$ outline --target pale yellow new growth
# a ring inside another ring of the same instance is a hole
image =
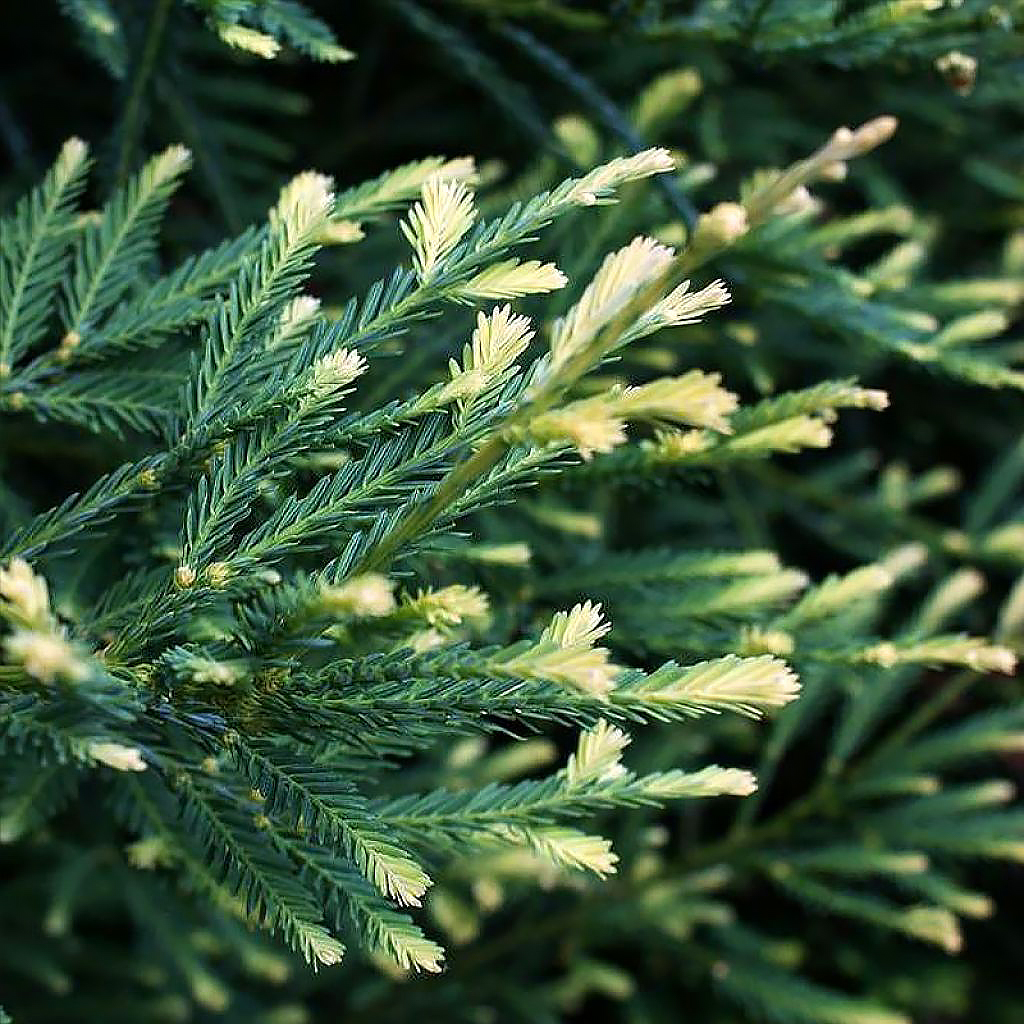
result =
[[[627,182],[672,170],[676,164],[668,150],[661,148],[651,148],[630,156],[617,158],[593,170],[575,182],[569,194],[569,201],[584,205],[592,205],[598,202],[611,190]]]
[[[651,676],[647,685],[639,689],[646,701],[684,702],[702,710],[711,711],[729,710],[759,716],[765,709],[776,709],[789,703],[799,695],[800,687],[798,677],[784,661],[768,655],[745,658],[729,655],[722,658],[671,671],[663,669]]]
[[[353,244],[360,241],[367,236],[360,222],[346,219],[341,219],[328,222],[323,228],[319,236],[319,241],[325,245],[344,245]]]
[[[517,298],[532,294],[542,294],[563,288],[567,282],[566,276],[552,263],[544,263],[534,260],[523,262],[514,258],[494,264],[480,272],[457,290],[459,296],[466,299],[493,300]]]
[[[721,586],[715,594],[708,596],[704,603],[704,614],[723,613],[750,609],[756,606],[781,603],[789,600],[806,588],[809,579],[805,573],[794,569],[781,569],[774,572],[739,578]]]
[[[378,840],[361,838],[359,842],[359,850],[365,854],[365,869],[371,880],[381,892],[405,906],[420,906],[423,895],[433,882],[417,863],[397,849]]]
[[[1012,802],[1017,795],[1017,789],[1012,781],[1005,779],[994,779],[972,786],[972,806],[979,808],[1003,805]]]
[[[388,930],[382,937],[395,961],[402,970],[425,971],[429,973],[438,973],[442,970],[445,954],[443,948],[427,937],[408,930]]]
[[[287,303],[280,313],[272,336],[268,343],[270,348],[286,344],[299,336],[313,323],[319,312],[321,303],[318,298],[308,295],[299,295]]]
[[[459,158],[451,160],[429,158],[391,172],[383,177],[369,196],[360,196],[354,207],[343,204],[338,216],[323,228],[319,239],[325,244],[332,245],[350,244],[359,241],[366,236],[362,223],[352,216],[368,215],[404,202],[417,196],[426,182],[434,179],[472,181],[477,177],[473,158]]]
[[[88,665],[84,662],[70,643],[56,631],[46,631],[31,629],[15,629],[3,642],[4,653],[11,662],[22,666],[27,674],[43,682],[51,682],[59,678],[74,682],[86,678],[89,673]]]
[[[857,660],[875,664],[888,668],[903,664],[948,664],[961,665],[979,672],[997,672],[1010,675],[1016,670],[1016,656],[1009,648],[992,644],[981,638],[966,636],[946,636],[901,646],[888,641],[876,644],[859,652]]]
[[[696,772],[679,774],[668,773],[645,780],[645,793],[650,797],[663,800],[717,796],[721,795],[748,796],[757,789],[756,777],[749,771],[712,765]]]
[[[946,348],[962,345],[966,345],[996,337],[1008,329],[1012,320],[1007,313],[998,309],[989,309],[975,312],[956,318],[945,325],[939,333],[932,338],[932,344]]]
[[[622,775],[625,770],[621,763],[621,755],[631,741],[628,734],[601,718],[593,728],[581,732],[575,752],[570,756],[565,771],[567,783],[573,787],[594,781],[613,779]]]
[[[428,172],[427,177],[445,180],[459,180],[471,183],[477,179],[477,169],[473,157],[459,157],[444,161],[439,167]]]
[[[879,564],[883,566],[895,579],[899,580],[911,574],[919,569],[928,561],[928,550],[924,545],[917,542],[913,542],[898,546],[887,553]]]
[[[511,542],[498,544],[482,544],[474,545],[467,553],[468,557],[473,561],[485,564],[500,565],[514,567],[523,567],[529,565],[532,555],[530,547],[524,542]]]
[[[432,180],[474,182],[478,175],[473,157],[461,157],[439,162],[437,157],[415,163],[406,168],[401,168],[388,174],[373,196],[373,203],[387,205],[412,197],[423,188],[426,183]]]
[[[312,171],[305,171],[294,177],[281,191],[277,202],[270,212],[271,224],[283,224],[289,232],[302,235],[321,228],[334,203],[333,184],[331,177]]]
[[[557,118],[552,125],[552,132],[579,167],[592,166],[599,158],[602,145],[602,140],[591,122],[581,116],[574,114],[569,114]]]
[[[601,619],[601,606],[588,602],[576,605],[568,612],[557,613],[536,644],[511,658],[493,663],[496,669],[508,674],[541,679],[570,686],[596,696],[605,696],[614,686],[614,682],[621,669],[610,661],[609,651],[592,645],[610,629],[610,625]]]
[[[853,386],[845,399],[845,404],[855,408],[864,408],[876,411],[883,411],[889,407],[889,398],[886,391],[879,389],[867,389]]]
[[[568,612],[557,612],[541,636],[541,641],[551,641],[562,647],[569,647],[581,644],[591,646],[610,632],[611,624],[603,619],[601,605],[588,602],[576,605]]]
[[[19,557],[14,557],[5,568],[0,570],[0,596],[18,616],[20,620],[26,623],[42,624],[49,621],[50,615],[48,586],[44,578],[34,572],[29,564]]]
[[[694,230],[691,242],[692,250],[701,254],[714,251],[731,244],[747,233],[749,226],[747,212],[742,204],[734,202],[721,202],[705,213],[701,215]]]
[[[641,386],[628,388],[614,399],[615,411],[629,419],[635,418],[665,420],[708,428],[727,433],[730,429],[727,417],[737,409],[738,401],[734,394],[720,387],[720,375],[694,370],[681,376],[662,378]]]
[[[367,364],[360,354],[352,350],[342,348],[321,358],[311,368],[308,384],[309,394],[315,398],[321,398],[344,388],[367,370]]]
[[[785,657],[791,655],[795,647],[795,641],[792,635],[782,630],[768,629],[758,626],[745,626],[741,628],[740,641],[737,651],[740,655],[749,656],[767,654]]]
[[[200,683],[206,683],[219,686],[232,686],[244,679],[250,674],[244,663],[228,661],[220,661],[209,658],[197,658],[192,662],[190,670],[192,681]]]
[[[861,1004],[851,1004],[832,1010],[832,1018],[835,1024],[913,1024],[910,1018],[902,1013],[881,1008],[873,1005]]]
[[[790,195],[778,203],[775,208],[775,213],[781,216],[806,215],[818,214],[823,209],[824,203],[811,193],[805,185],[799,185]]]
[[[414,251],[414,262],[418,278],[422,284],[430,279],[439,265],[469,230],[475,219],[476,214],[472,193],[462,180],[432,177],[423,185],[420,199],[409,212],[407,220],[402,222],[401,229]]]
[[[1024,842],[1014,839],[1007,839],[1001,840],[995,839],[985,842],[983,848],[979,850],[979,855],[990,857],[998,857],[1024,864]]]
[[[176,567],[173,574],[174,585],[180,589],[187,589],[195,584],[197,578],[197,574],[194,568],[183,564]]]
[[[743,205],[748,224],[759,224],[771,213],[786,212],[794,193],[803,186],[818,180],[842,180],[846,172],[846,161],[864,155],[890,138],[898,126],[896,118],[883,116],[867,122],[854,130],[844,127],[837,129],[826,144],[806,159],[799,161],[783,171],[761,176],[761,183],[745,197]],[[723,216],[714,233],[710,230],[705,239],[709,246],[714,248],[714,235],[721,234],[721,246],[729,243],[728,235],[739,229],[738,216],[731,225],[725,224]]]
[[[832,430],[821,418],[808,415],[800,415],[742,434],[730,439],[729,446],[732,450],[754,453],[775,451],[793,453],[803,448],[824,448],[830,445],[833,437]]]
[[[680,422],[711,428],[721,432],[729,432],[730,426],[726,417],[736,409],[737,401],[734,395],[719,386],[719,376],[694,370],[680,377],[660,379],[645,385],[616,390],[576,401],[534,417],[525,428],[525,433],[537,442],[570,442],[586,460],[596,453],[607,453],[626,440],[626,421],[630,419]]]
[[[601,517],[592,513],[582,512],[560,505],[544,502],[530,508],[528,514],[539,523],[555,531],[591,540],[600,538],[605,530]]]
[[[155,183],[161,184],[175,177],[187,168],[191,160],[191,152],[187,147],[177,144],[169,147],[156,157],[151,163],[148,168],[152,174]]]
[[[663,274],[674,258],[674,250],[646,237],[638,236],[628,246],[608,255],[579,300],[565,316],[553,323],[550,342],[552,371],[556,370],[593,341],[599,331],[621,312],[642,286]]]
[[[1016,639],[1024,632],[1024,574],[1017,579],[1000,610],[996,637],[1001,640]]]
[[[222,41],[232,47],[265,59],[273,59],[280,52],[280,45],[274,37],[242,25],[229,23],[220,23],[217,27],[217,33]]]
[[[160,866],[168,866],[173,863],[176,851],[172,844],[165,838],[161,836],[152,836],[128,844],[125,848],[125,855],[130,865],[139,870],[153,870]]]
[[[658,456],[668,460],[684,460],[708,450],[713,445],[713,435],[706,430],[685,430],[657,431],[655,443],[651,446]]]
[[[407,599],[405,607],[422,617],[431,627],[460,625],[466,620],[481,620],[486,618],[490,609],[488,597],[479,587],[454,584],[434,590],[421,591],[413,598]]]
[[[96,741],[89,744],[86,750],[87,755],[94,761],[104,764],[119,771],[130,772],[139,772],[147,770],[147,765],[138,748],[126,746],[115,742],[100,742]]]
[[[731,296],[724,282],[718,279],[696,292],[690,292],[690,281],[686,280],[651,308],[641,319],[654,321],[659,327],[669,327],[697,323],[707,314],[728,304],[731,300]]]
[[[633,112],[633,121],[640,135],[649,135],[652,130],[680,112],[702,91],[703,84],[700,74],[694,69],[686,68],[663,73],[642,91]]]
[[[450,638],[436,628],[429,628],[412,633],[403,643],[416,653],[424,653],[441,647],[450,642]]]
[[[885,852],[877,855],[880,867],[886,873],[913,875],[922,874],[929,870],[930,864],[929,858],[925,854],[914,852]]]
[[[844,127],[837,128],[819,159],[824,162],[844,161],[864,155],[890,139],[898,127],[898,119],[887,115],[883,115],[866,122],[854,130]]]
[[[1024,523],[1018,522],[1010,522],[986,534],[981,542],[985,553],[1015,560],[1024,544]]]
[[[588,871],[603,877],[614,874],[619,859],[612,849],[610,840],[599,836],[589,835],[575,829],[557,826],[524,829],[525,836],[534,850],[559,867]]]
[[[64,186],[77,172],[88,156],[88,145],[78,137],[72,137],[66,141],[61,148],[54,169],[54,177],[58,186]]]
[[[954,894],[947,894],[946,897],[952,910],[962,915],[978,919],[990,918],[995,912],[996,906],[993,900],[985,894],[963,889]]]
[[[379,573],[367,573],[352,578],[339,585],[321,585],[319,593],[319,604],[326,613],[343,617],[370,618],[383,616],[394,610],[397,605],[393,594],[394,583]]]
[[[452,380],[444,388],[439,399],[440,403],[456,400],[464,400],[480,392],[514,368],[516,359],[524,352],[534,334],[529,318],[514,314],[509,305],[495,308],[489,316],[478,312],[476,326],[470,342],[464,346],[462,366],[453,359],[448,363]]]
[[[589,459],[596,453],[607,453],[626,441],[626,425],[607,395],[600,395],[592,398],[578,400],[564,407],[544,413],[532,419],[527,426],[528,435],[540,443],[559,442],[571,443],[584,459]]]
[[[919,616],[919,629],[929,632],[933,631],[967,605],[971,603],[985,591],[985,580],[981,573],[973,568],[964,568],[955,572],[943,581],[931,596]]]
[[[895,577],[884,565],[876,564],[859,567],[842,576],[829,579],[808,592],[786,618],[787,623],[798,621],[802,623],[824,619],[833,614],[846,610],[851,604],[879,596],[895,584]]]
[[[345,946],[322,928],[317,927],[308,936],[308,941],[309,948],[316,963],[325,966],[334,966],[342,961],[345,951]]]

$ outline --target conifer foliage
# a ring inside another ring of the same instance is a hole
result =
[[[987,996],[972,922],[993,915],[1006,883],[997,866],[1024,862],[1024,823],[1010,779],[1024,724],[1014,673],[1024,631],[1021,542],[1020,345],[1004,337],[1024,292],[1021,234],[1010,234],[983,273],[932,274],[935,222],[892,200],[899,178],[876,161],[901,143],[898,119],[885,112],[818,137],[775,167],[750,163],[725,195],[708,167],[673,150],[670,126],[703,89],[694,69],[639,74],[630,109],[534,34],[555,23],[598,35],[629,25],[639,54],[668,36],[776,54],[802,48],[840,67],[923,53],[940,75],[929,87],[969,95],[977,68],[950,40],[1010,48],[969,1],[928,17],[931,5],[785,5],[653,6],[453,3],[447,15],[404,0],[380,6],[501,106],[520,132],[542,132],[547,149],[505,172],[463,156],[418,158],[356,184],[338,167],[295,174],[253,225],[237,224],[240,181],[218,176],[217,135],[196,119],[182,140],[141,161],[145,104],[183,110],[179,40],[211,37],[260,61],[294,53],[330,64],[355,58],[311,6],[283,0],[146,4],[142,50],[131,47],[137,10],[86,1],[60,4],[90,53],[126,88],[120,118],[98,149],[73,134],[0,225],[0,1022],[370,1020],[553,1021],[600,1013],[624,1022],[749,1021],[902,1024],[931,1018],[1011,1020],[997,981]],[[977,419],[964,502],[939,446],[920,409],[950,396]],[[477,40],[506,46],[563,84],[581,110],[555,119]],[[826,198],[848,174],[869,181],[857,210]],[[979,155],[975,175],[1019,204],[1020,194]],[[222,239],[189,222],[189,206],[218,211]]]

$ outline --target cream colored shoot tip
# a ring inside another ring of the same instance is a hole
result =
[[[588,601],[555,615],[536,643],[529,648],[510,657],[499,658],[493,665],[504,674],[517,675],[554,682],[600,697],[607,695],[615,687],[615,681],[622,669],[611,662],[608,650],[595,645],[612,627],[603,617],[601,605]]]
[[[334,203],[333,181],[330,177],[314,171],[305,171],[296,176],[282,189],[278,200],[270,214],[271,223],[283,223],[293,230],[302,233],[313,227],[321,228]]]
[[[394,595],[395,583],[379,573],[366,573],[351,578],[339,584],[322,583],[319,589],[319,608],[327,614],[341,618],[372,618],[384,616],[394,611],[397,605]]]
[[[667,149],[659,147],[647,149],[627,157],[620,157],[596,168],[576,181],[568,197],[569,201],[583,205],[593,205],[601,201],[602,195],[624,183],[673,170],[677,164]]]
[[[463,400],[480,393],[491,384],[501,381],[507,373],[515,368],[515,361],[525,350],[534,334],[529,318],[514,313],[509,305],[495,307],[489,315],[479,312],[470,343],[464,345],[462,365],[452,358],[449,363],[450,381],[442,390],[439,401]]]
[[[836,130],[825,149],[833,160],[846,160],[864,155],[889,140],[895,133],[899,124],[897,118],[887,115],[883,115],[866,122],[856,129],[852,130],[846,127],[841,127]]]
[[[606,325],[623,310],[641,287],[663,274],[674,259],[674,250],[644,236],[637,236],[626,246],[606,256],[597,272],[575,305],[552,325],[550,344],[553,370],[562,365],[587,346]]]
[[[39,623],[47,621],[49,617],[49,595],[47,583],[43,577],[35,573],[27,561],[19,557],[14,557],[5,568],[0,568],[0,596],[24,622]]]
[[[367,363],[360,354],[352,350],[342,348],[321,358],[311,367],[308,389],[309,395],[314,398],[323,398],[344,389],[367,370]]]
[[[563,288],[568,283],[565,275],[554,263],[542,263],[536,260],[522,262],[514,258],[491,265],[458,289],[458,296],[468,299],[505,299],[518,298],[533,294],[542,294]]]
[[[274,37],[246,26],[238,24],[221,24],[218,28],[218,34],[222,41],[231,47],[264,59],[274,59],[280,51],[280,45]]]
[[[140,772],[147,770],[147,765],[139,749],[114,742],[97,742],[89,743],[86,754],[94,761],[123,772]]]
[[[423,184],[420,199],[411,209],[406,220],[401,223],[401,230],[413,249],[417,275],[422,283],[430,277],[469,230],[476,217],[473,195],[464,181],[433,176]]]
[[[723,307],[731,302],[731,295],[724,281],[718,279],[696,292],[690,290],[691,281],[685,280],[652,308],[649,315],[654,316],[663,321],[666,326],[679,326],[697,323],[708,313]]]

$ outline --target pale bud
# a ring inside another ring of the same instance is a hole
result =
[[[315,398],[323,398],[346,387],[366,370],[367,364],[360,354],[352,350],[342,348],[323,357],[313,365],[308,383],[310,395]]]
[[[102,763],[119,771],[130,772],[139,772],[147,770],[147,765],[139,749],[114,742],[94,742],[89,744],[87,751],[88,755],[92,760]]]
[[[320,232],[319,241],[325,245],[339,245],[352,244],[362,240],[365,236],[365,231],[360,222],[349,220],[337,220],[328,222]]]
[[[69,330],[62,338],[55,355],[58,361],[64,363],[70,360],[75,349],[79,347],[81,343],[81,336],[79,332],[74,330]]]
[[[455,584],[435,590],[419,592],[415,598],[405,602],[409,608],[422,616],[432,627],[460,625],[464,620],[480,620],[486,618],[489,612],[489,601],[486,594],[477,587]]]
[[[218,34],[223,42],[234,48],[265,59],[273,59],[279,53],[280,45],[274,37],[246,26],[235,23],[221,24],[218,28]]]
[[[231,578],[231,569],[228,563],[221,561],[210,563],[206,570],[206,577],[210,585],[215,588],[222,587]]]
[[[721,202],[700,217],[695,228],[691,244],[694,250],[701,252],[723,248],[733,243],[747,233],[749,226],[746,210],[741,204],[734,202]]]
[[[798,185],[788,196],[776,205],[775,212],[780,215],[791,215],[812,214],[818,212],[822,207],[821,201],[811,194],[805,185]]]
[[[175,586],[180,589],[187,589],[194,585],[198,576],[195,569],[186,565],[179,565],[174,571],[173,577]]]
[[[824,164],[817,173],[817,178],[821,181],[833,183],[838,183],[846,180],[848,173],[848,164],[844,161],[835,161]]]
[[[34,573],[29,564],[19,557],[14,557],[5,569],[0,569],[0,596],[17,610],[23,618],[31,622],[41,623],[49,618],[49,598],[47,585],[44,578]]]
[[[769,630],[756,626],[743,627],[741,634],[739,653],[748,656],[765,654],[783,657],[788,656],[793,652],[795,643],[791,634],[781,630]]]
[[[892,137],[898,126],[898,119],[884,114],[867,122],[853,130],[843,127],[836,130],[824,152],[829,162],[837,160],[845,160],[863,155],[878,147]]]
[[[324,584],[320,589],[320,604],[324,611],[336,615],[363,618],[379,617],[393,611],[396,605],[393,594],[394,584],[384,576],[376,573],[367,573],[352,578],[339,585]]]
[[[968,95],[973,89],[976,81],[978,66],[978,62],[976,58],[958,51],[952,51],[940,57],[935,62],[935,67],[958,95]]]
[[[57,633],[18,629],[3,641],[4,652],[10,661],[23,667],[27,674],[43,682],[51,682],[58,678],[73,682],[82,680],[89,675],[89,667],[78,655],[70,643]]]

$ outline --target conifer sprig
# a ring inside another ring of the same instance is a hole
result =
[[[76,215],[85,147],[68,142],[50,174],[5,224],[0,303],[6,365],[0,381],[1,458],[14,469],[0,502],[0,839],[18,858],[46,852],[41,876],[56,894],[44,921],[74,934],[70,895],[94,874],[106,880],[97,901],[130,924],[203,1012],[226,1008],[240,969],[280,970],[281,942],[314,968],[338,966],[363,979],[362,952],[400,972],[438,973],[439,999],[454,1001],[517,913],[534,930],[535,883],[557,890],[540,931],[590,948],[591,936],[628,935],[638,948],[685,941],[701,983],[788,1020],[896,1020],[901,1015],[781,969],[772,939],[747,922],[743,892],[760,885],[810,919],[842,918],[856,952],[864,934],[959,951],[962,921],[992,908],[958,876],[960,859],[1021,860],[1022,822],[994,765],[967,779],[964,768],[1020,748],[1021,715],[1012,708],[943,718],[976,676],[1014,673],[1024,618],[1014,590],[990,638],[977,607],[986,583],[976,565],[1019,568],[1016,493],[1023,463],[1011,454],[992,471],[961,532],[933,527],[915,507],[956,485],[949,473],[885,469],[874,497],[863,498],[861,468],[817,455],[793,488],[773,458],[829,448],[854,419],[884,412],[891,394],[857,382],[848,363],[830,351],[814,384],[783,390],[732,359],[752,297],[867,344],[868,351],[931,364],[948,378],[1015,387],[1011,364],[973,352],[1007,322],[946,294],[877,300],[899,259],[849,274],[830,265],[842,248],[883,231],[913,232],[906,210],[810,223],[820,211],[809,191],[892,134],[891,119],[837,132],[807,160],[752,176],[738,196],[698,215],[688,237],[652,230],[647,178],[677,171],[667,149],[642,147],[561,181],[552,178],[503,209],[483,191],[471,161],[427,158],[337,193],[331,178],[307,171],[286,185],[262,222],[160,274],[159,226],[188,158],[174,146],[120,185],[98,215]],[[296,4],[204,7],[215,31],[232,45],[269,58],[281,38],[326,60],[344,56]],[[29,415],[67,443],[75,478],[95,481],[48,511],[25,474]],[[314,298],[371,224],[399,265],[340,306]],[[835,529],[867,504],[887,531],[909,533],[966,564],[921,596],[893,598],[927,567],[927,550]],[[843,536],[860,564],[830,575],[787,564],[796,545],[771,531],[784,513],[786,527]],[[693,85],[678,76],[638,103],[637,118],[651,128]],[[797,799],[787,803],[794,751],[813,769]],[[0,901],[0,924],[32,935],[12,900]],[[957,307],[950,323],[929,322],[916,303]],[[498,934],[461,959],[460,942],[486,929]],[[534,953],[525,949],[510,974],[529,976]],[[52,962],[78,962],[61,943]]]

